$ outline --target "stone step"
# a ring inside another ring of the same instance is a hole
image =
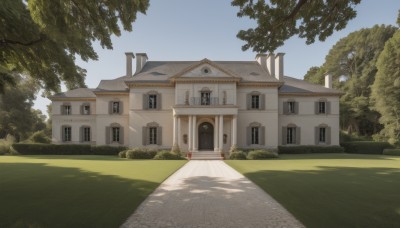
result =
[[[223,160],[223,158],[220,153],[217,153],[212,151],[209,151],[205,152],[196,152],[192,153],[191,161],[192,160]]]

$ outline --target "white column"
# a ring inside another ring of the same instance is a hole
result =
[[[219,145],[218,136],[219,132],[218,127],[219,119],[218,121],[219,116],[215,116],[214,127],[214,152],[219,152],[219,148],[218,143]]]
[[[176,146],[178,142],[178,125],[177,116],[174,116],[173,119],[173,146]]]
[[[197,133],[196,135],[197,131],[197,117],[195,114],[192,119],[193,119],[192,130],[193,130],[192,135],[193,139],[192,144],[193,152],[197,151]]]
[[[189,115],[188,120],[188,151],[191,152],[192,152],[192,117],[193,116]]]
[[[219,151],[222,152],[223,148],[223,115],[220,115],[219,118],[219,137],[218,135],[219,139]]]
[[[236,146],[237,144],[237,115],[234,115],[232,119],[232,136],[231,143],[232,141],[232,146]]]
[[[177,126],[178,124],[177,133],[177,143],[180,148],[181,144],[181,136],[182,138],[181,133],[181,119],[178,115],[177,119],[178,121]]]

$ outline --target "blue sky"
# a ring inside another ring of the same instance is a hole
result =
[[[113,50],[105,50],[95,42],[94,47],[99,56],[98,61],[85,62],[78,59],[77,64],[87,70],[86,84],[91,88],[96,88],[101,79],[111,79],[125,75],[125,52],[132,52],[136,53],[143,52],[147,53],[149,60],[199,60],[206,58],[213,60],[254,60],[256,54],[249,50],[244,52],[240,49],[244,42],[235,37],[240,29],[245,29],[256,26],[255,22],[246,18],[239,18],[235,15],[239,9],[231,6],[231,1],[227,0],[168,0],[150,0],[150,6],[145,16],[140,14],[133,26],[133,32],[125,32],[119,37],[112,37]],[[359,29],[371,27],[376,24],[395,24],[400,6],[400,0],[364,0],[356,7],[357,17],[348,23],[346,29],[336,32],[324,42],[316,42],[310,45],[305,45],[305,40],[297,37],[292,38],[275,52],[285,52],[285,75],[298,78],[302,78],[309,68],[313,66],[320,66],[324,61],[325,57],[330,49],[338,40]],[[34,107],[42,110],[46,114],[46,106],[51,102],[47,99],[39,96]]]

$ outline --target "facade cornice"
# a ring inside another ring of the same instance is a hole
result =
[[[125,82],[129,88],[144,87],[174,87],[174,84],[170,82],[161,82],[163,83],[157,82]]]
[[[104,95],[129,95],[129,91],[94,91],[94,92],[97,96],[101,95],[99,96]]]
[[[49,97],[47,98],[51,100],[52,101],[96,101],[96,98],[94,97],[89,97],[91,98],[87,97]]]
[[[183,78],[171,78],[170,80],[171,82],[188,83],[208,82],[214,83],[223,82],[234,82],[236,83],[240,81],[241,80],[240,78],[226,77],[187,77]]]
[[[279,87],[283,85],[285,83],[283,82],[239,82],[238,85],[240,87]]]

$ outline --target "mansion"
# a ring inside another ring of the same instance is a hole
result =
[[[339,145],[339,101],[340,91],[332,89],[332,79],[330,75],[325,76],[325,86],[317,85],[284,75],[284,54],[258,54],[254,61],[214,61],[207,59],[196,61],[149,61],[146,53],[126,53],[126,75],[112,80],[102,80],[96,88],[80,88],[57,94],[51,97],[52,103],[52,141],[57,144],[66,143],[74,144],[115,145],[134,147],[146,147],[158,149],[169,149],[173,147],[179,147],[181,151],[192,152],[210,151],[227,153],[232,146],[240,148],[275,148],[280,145]],[[132,64],[136,59],[136,68],[134,73]]]

